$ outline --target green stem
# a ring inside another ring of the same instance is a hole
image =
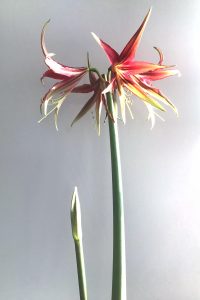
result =
[[[108,117],[109,122],[110,144],[111,154],[112,176],[113,200],[113,262],[112,285],[112,300],[126,300],[126,274],[125,239],[124,216],[123,198],[122,179],[121,169],[120,154],[118,134],[117,119],[115,116],[115,111],[113,99],[113,95],[110,93],[106,94],[108,106],[110,113],[114,116],[115,122],[110,118]]]
[[[106,80],[104,78],[96,68],[90,68],[89,66],[89,71],[92,72],[96,73],[100,79],[104,82]]]
[[[76,239],[75,244],[75,250],[76,254],[77,268],[78,276],[79,286],[80,300],[87,300],[87,292],[86,279],[85,272],[84,257],[83,250],[82,239],[81,241],[77,241]]]
[[[79,287],[80,300],[87,300],[87,291],[86,276],[85,272],[84,255],[83,251],[82,234],[81,215],[81,211],[77,187],[75,187],[74,192],[72,197],[71,210],[71,215],[72,235],[74,240],[76,256],[77,268],[78,277]]]

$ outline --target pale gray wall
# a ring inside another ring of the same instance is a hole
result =
[[[48,18],[52,20],[47,32],[47,43],[50,51],[55,52],[59,61],[72,66],[86,64],[86,51],[90,51],[92,62],[103,72],[109,64],[103,52],[89,34],[92,30],[120,51],[139,25],[150,6],[153,6],[153,11],[142,41],[137,57],[144,60],[157,61],[157,56],[152,47],[157,46],[164,50],[166,64],[177,64],[182,74],[182,78],[171,78],[157,84],[179,107],[179,119],[170,111],[164,115],[166,122],[157,121],[155,129],[151,132],[144,106],[136,99],[134,103],[135,121],[129,119],[126,126],[120,125],[120,133],[125,202],[126,224],[128,299],[147,300],[200,300],[200,294],[200,153],[200,109],[199,86],[200,59],[199,20],[200,1],[196,0],[187,1],[161,0],[92,1],[52,0],[36,1],[14,0],[1,0],[0,11],[1,66],[0,70],[1,100],[0,128],[1,132],[0,181],[1,189],[0,212],[0,300],[50,300],[79,299],[74,248],[71,236],[69,214],[71,195],[74,185],[78,185],[82,209],[85,253],[89,292],[89,299],[101,300],[110,299],[111,281],[112,227],[111,208],[111,186],[109,144],[107,123],[103,125],[101,137],[97,137],[91,113],[71,128],[70,123],[87,98],[79,96],[69,97],[61,111],[59,120],[60,132],[55,131],[52,117],[38,126],[40,98],[51,84],[47,79],[45,88],[40,83],[39,78],[45,68],[39,42],[42,25]]]

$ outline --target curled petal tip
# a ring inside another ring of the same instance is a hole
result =
[[[145,18],[147,22],[151,14],[152,10],[152,6],[151,6],[148,11],[146,17]]]
[[[101,44],[100,41],[99,37],[93,32],[91,32],[91,33],[93,37],[97,42],[99,44]]]
[[[152,6],[151,6],[148,11],[146,17],[149,18],[152,12]]]
[[[76,121],[75,119],[74,119],[71,124],[70,126],[72,127]]]
[[[41,34],[41,45],[42,51],[45,57],[46,56],[49,54],[46,47],[44,39],[46,28],[49,22],[50,22],[50,18],[48,21],[47,20],[43,26]]]
[[[49,24],[51,20],[49,19],[44,23],[43,27],[43,31],[45,29],[48,24]]]
[[[44,77],[43,75],[40,79],[40,80],[43,86],[44,84]]]
[[[160,58],[158,64],[161,65],[162,65],[164,58],[162,51],[157,47],[154,46],[153,48],[158,52]]]
[[[179,113],[176,107],[174,107],[174,111],[177,117],[179,117]]]

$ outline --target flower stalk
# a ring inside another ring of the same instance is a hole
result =
[[[72,235],[74,240],[76,256],[77,266],[78,279],[79,283],[79,288],[80,300],[87,300],[87,289],[86,278],[85,269],[84,256],[83,249],[82,236],[81,215],[80,205],[77,188],[76,186],[72,197],[71,210],[71,215]]]
[[[126,300],[126,268],[125,245],[125,234],[124,217],[123,196],[122,177],[121,168],[120,153],[118,133],[117,119],[116,116],[114,122],[109,116],[108,120],[109,124],[110,145],[111,155],[112,177],[113,204],[113,260],[112,283],[112,300]],[[111,114],[111,115],[115,116],[115,110],[113,98],[113,94],[109,92],[106,95],[108,108]]]

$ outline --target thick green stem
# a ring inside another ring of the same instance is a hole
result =
[[[79,282],[79,286],[80,300],[87,300],[87,290],[86,281],[85,270],[84,259],[83,248],[82,241],[75,241],[75,249],[76,253],[77,269]]]
[[[109,122],[110,144],[111,154],[112,176],[113,200],[113,257],[112,290],[112,300],[126,300],[126,274],[125,239],[124,216],[123,198],[122,179],[121,169],[120,154],[118,134],[117,118],[115,117],[115,122],[110,118],[108,117]],[[115,116],[115,110],[114,106],[113,97],[111,93],[106,93],[108,108],[111,114]]]

